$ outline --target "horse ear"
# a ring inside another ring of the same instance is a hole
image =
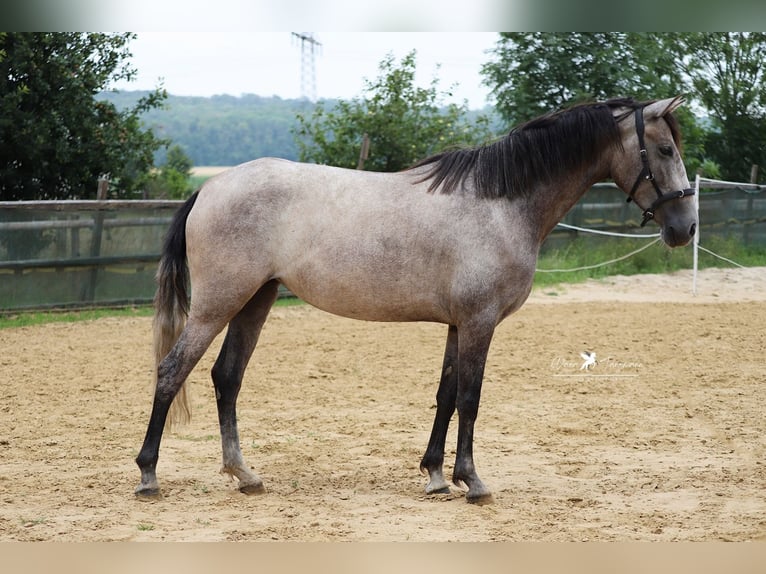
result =
[[[684,99],[681,95],[672,98],[668,98],[656,101],[646,106],[644,112],[645,118],[654,117],[662,117],[672,112],[684,103]]]

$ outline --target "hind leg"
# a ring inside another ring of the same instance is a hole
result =
[[[159,485],[156,476],[156,467],[159,455],[159,448],[168,413],[171,403],[192,370],[223,326],[217,323],[206,323],[190,320],[176,343],[170,352],[158,365],[158,375],[152,410],[143,445],[136,459],[137,464],[141,472],[141,481],[134,493],[140,497],[156,497],[160,495]]]
[[[277,296],[278,281],[270,281],[263,286],[231,321],[221,350],[212,370],[212,377],[215,389],[222,444],[223,464],[221,471],[236,477],[239,481],[239,491],[248,494],[258,494],[265,491],[262,480],[247,467],[242,456],[238,432],[236,412],[236,403],[245,369],[257,343],[262,327]]]

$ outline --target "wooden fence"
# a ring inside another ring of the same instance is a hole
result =
[[[94,201],[68,201],[0,202],[0,312],[30,308],[85,307],[83,306],[138,304],[150,301],[154,290],[153,276],[159,257],[163,235],[180,201],[129,201],[99,200]]]
[[[164,235],[173,213],[183,202],[154,200],[136,201],[97,200],[93,201],[70,201],[0,202],[0,314],[33,309],[144,304],[150,302],[155,290],[154,276]],[[699,197],[702,240],[712,234],[736,238],[746,243],[766,244],[766,193],[749,193],[742,189],[729,189],[704,193]],[[569,224],[593,229],[639,233],[640,210],[625,202],[624,195],[609,184],[594,186],[563,220]],[[546,242],[544,249],[563,245],[581,232],[563,229],[554,231]]]

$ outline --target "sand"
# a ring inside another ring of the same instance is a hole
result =
[[[239,404],[241,442],[246,460],[265,479],[266,495],[242,495],[228,476],[219,474],[220,444],[210,372],[220,338],[190,376],[194,407],[193,422],[164,435],[157,474],[165,497],[150,503],[133,496],[140,475],[133,461],[143,439],[150,406],[151,318],[114,319],[0,330],[0,380],[4,381],[0,410],[0,540],[91,541],[165,540],[169,541],[270,540],[329,541],[412,541],[753,540],[766,538],[766,421],[763,397],[766,339],[766,268],[702,271],[694,297],[690,273],[618,278],[536,290],[525,307],[498,327],[488,361],[475,441],[476,468],[494,494],[495,504],[479,507],[466,503],[460,488],[448,495],[426,496],[418,467],[431,427],[446,326],[427,324],[378,324],[341,319],[306,306],[274,309],[245,378]],[[588,371],[580,370],[583,350],[596,352],[598,363]],[[455,424],[448,437],[447,473],[454,463]]]

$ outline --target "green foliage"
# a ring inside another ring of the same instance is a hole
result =
[[[722,180],[722,175],[720,166],[714,161],[709,159],[704,159],[700,164],[698,168],[695,172],[698,172],[700,176],[712,179]]]
[[[482,74],[497,100],[498,112],[510,123],[515,124],[551,110],[583,100],[629,96],[638,99],[657,98],[686,94],[692,106],[701,106],[710,116],[704,123],[697,119],[688,107],[677,111],[684,135],[685,163],[690,175],[701,169],[727,179],[748,182],[752,164],[766,165],[766,84],[766,33],[539,33],[502,33],[493,53],[493,59],[482,67]],[[761,179],[766,179],[766,170],[761,169]]]
[[[188,178],[190,175],[193,164],[191,160],[180,145],[176,144],[169,148],[167,154],[165,165],[169,168]]]
[[[184,199],[189,197],[194,189],[191,177],[192,164],[191,160],[180,145],[176,144],[168,149],[165,161],[158,172],[152,174],[145,184],[145,194],[148,198],[157,199]]]
[[[683,91],[677,68],[664,50],[658,50],[654,37],[641,33],[538,33],[502,33],[495,48],[493,60],[483,66],[482,73],[497,100],[498,111],[506,120],[515,125],[544,113],[583,101],[603,100],[618,97],[633,97],[637,99],[646,99],[675,96]],[[677,113],[684,134],[685,160],[688,173],[695,173],[704,160],[704,134],[690,110],[682,107]]]
[[[493,53],[493,59],[482,67],[482,74],[496,99],[499,113],[512,124],[517,124],[552,110],[583,101],[632,96],[640,99],[675,95],[670,65],[660,54],[651,54],[649,46],[641,35],[625,33],[563,33],[538,32],[534,33],[502,33]]]
[[[759,116],[763,114],[766,101],[766,33],[737,32],[711,33],[692,33],[654,34],[655,41],[662,41],[662,47],[673,52],[700,102],[717,118],[724,118],[736,115],[747,116]]]
[[[153,163],[153,153],[163,142],[141,127],[140,114],[160,104],[166,95],[160,90],[150,93],[132,109],[118,112],[113,105],[93,98],[112,81],[131,78],[135,72],[123,62],[131,55],[127,47],[134,34],[62,33],[5,33],[0,36],[0,198],[4,200],[95,198],[99,174],[110,174],[112,192],[119,196],[126,196],[140,188]]]
[[[299,160],[356,169],[359,162],[363,138],[366,133],[369,138],[369,155],[362,166],[367,170],[388,172],[402,170],[448,146],[476,145],[490,139],[489,120],[482,115],[472,123],[467,122],[467,104],[442,106],[441,102],[446,93],[439,90],[437,78],[426,89],[415,86],[416,52],[411,50],[398,64],[390,53],[379,65],[380,75],[373,81],[364,79],[364,97],[340,102],[330,108],[323,102],[318,103],[310,115],[298,114],[299,127],[294,130],[299,148]]]
[[[751,166],[756,163],[761,166],[761,181],[766,181],[763,169],[766,165],[766,59],[766,32],[699,33],[652,34],[651,38],[661,50],[673,58],[686,82],[688,91],[712,115],[712,128],[706,133],[705,142],[706,158],[720,165],[720,178],[737,181],[749,181]]]

